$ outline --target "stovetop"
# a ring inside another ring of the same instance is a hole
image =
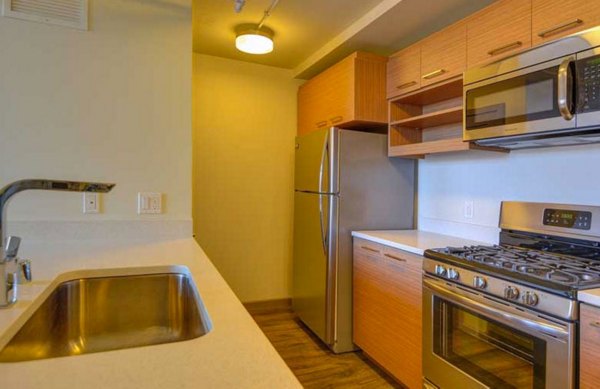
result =
[[[425,256],[440,261],[526,285],[575,299],[579,290],[596,288],[600,287],[600,245],[594,242],[574,240],[551,236],[541,236],[522,232],[502,231],[500,238],[501,245],[481,246],[449,247],[425,251]]]
[[[578,289],[600,286],[600,260],[586,258],[567,255],[562,255],[543,251],[504,245],[487,246],[451,247],[435,250],[439,252],[491,268],[497,268],[538,279]]]

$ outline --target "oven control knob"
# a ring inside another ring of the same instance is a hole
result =
[[[458,280],[459,278],[459,272],[452,268],[449,268],[447,271],[447,278],[454,280]]]
[[[507,286],[504,290],[504,296],[506,299],[513,300],[517,300],[519,296],[519,290],[515,287],[511,286]]]
[[[447,271],[446,268],[442,265],[435,265],[435,274],[439,276],[445,276]]]
[[[538,304],[539,299],[536,293],[532,292],[525,292],[525,293],[522,297],[522,301],[525,305],[534,306]]]
[[[487,286],[487,282],[485,278],[480,276],[475,276],[473,279],[473,286],[478,289],[485,289]]]

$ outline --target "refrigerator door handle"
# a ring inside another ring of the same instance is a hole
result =
[[[325,196],[323,194],[319,194],[319,203],[320,223],[321,235],[323,250],[326,257],[328,256],[328,234],[327,229],[328,229],[324,222],[324,217],[328,217],[328,215],[325,215],[323,204],[323,200]]]
[[[328,254],[328,239],[327,226],[325,226],[324,218],[329,216],[325,214],[323,204],[324,196],[322,193],[324,192],[323,187],[323,180],[325,172],[325,168],[326,164],[329,164],[329,134],[323,143],[319,173],[319,181],[318,185],[319,197],[319,204],[320,220],[321,236],[324,254],[327,256]]]
[[[325,172],[325,167],[328,162],[328,145],[329,141],[328,136],[324,142],[323,141],[323,146],[319,170],[318,189],[319,194],[324,192],[323,187],[323,180]]]

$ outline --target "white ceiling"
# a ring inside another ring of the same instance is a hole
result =
[[[309,78],[355,50],[363,50],[388,55],[409,44],[493,2],[493,0],[287,0],[281,0],[265,24],[275,31],[275,49],[271,54],[257,56],[242,53],[235,49],[235,26],[244,23],[258,23],[272,0],[247,0],[241,14],[234,13],[234,0],[193,0],[194,52],[279,67],[293,69],[298,78]]]

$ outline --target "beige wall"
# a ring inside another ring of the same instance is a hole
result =
[[[0,17],[0,185],[22,178],[35,177],[107,181],[117,183],[115,190],[104,197],[105,213],[101,215],[83,215],[81,211],[82,197],[78,194],[28,192],[19,195],[9,208],[9,217],[14,220],[123,220],[150,219],[189,220],[191,215],[191,5],[185,0],[158,1],[154,0],[102,0],[90,2],[91,31],[82,31]],[[166,214],[141,217],[136,214],[136,196],[138,191],[165,192]]]
[[[194,231],[198,241],[242,301],[255,301],[290,297],[291,283],[294,139],[296,130],[296,94],[300,81],[292,79],[292,71],[203,55],[194,54],[194,159],[193,202]]]

